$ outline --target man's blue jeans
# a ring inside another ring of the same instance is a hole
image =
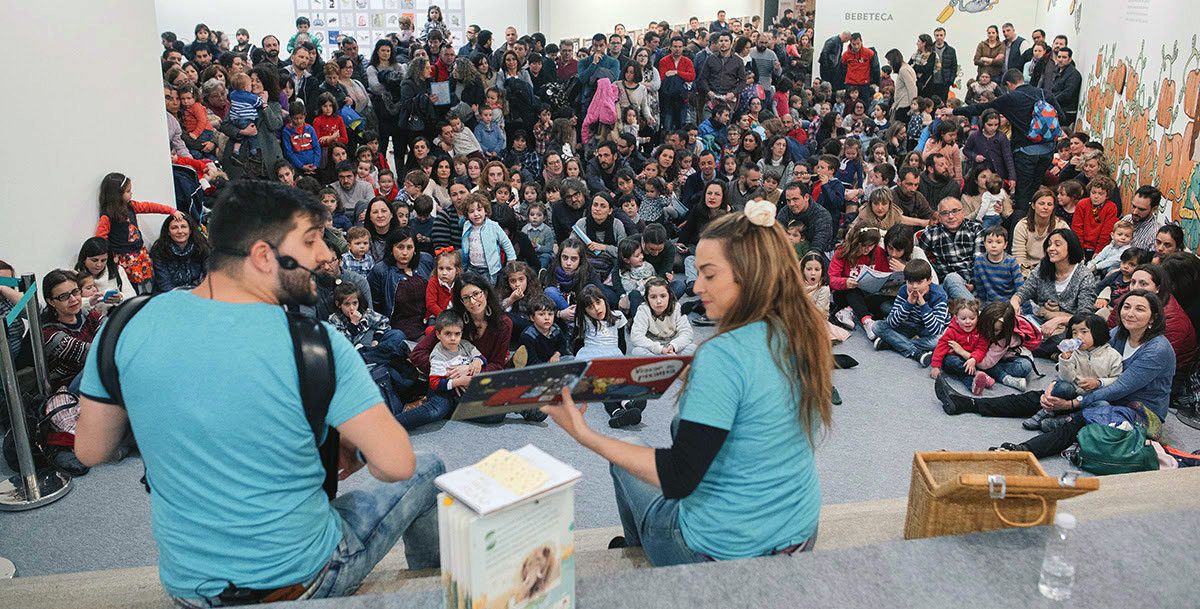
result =
[[[330,503],[341,521],[343,536],[333,553],[323,573],[316,578],[303,598],[321,598],[349,596],[355,590],[402,536],[408,569],[430,569],[440,566],[440,552],[437,521],[435,478],[445,472],[444,464],[436,455],[418,452],[413,476],[405,481],[386,483],[371,478],[365,487],[339,496]],[[218,598],[202,598],[175,599],[176,605],[186,608],[213,607],[223,606]]]
[[[975,298],[971,291],[966,288],[967,280],[958,273],[949,273],[944,277],[940,278],[942,287],[946,291],[948,299],[952,300],[957,299],[974,300]]]
[[[903,325],[893,328],[886,319],[876,322],[873,328],[877,336],[887,345],[895,351],[909,358],[917,358],[920,354],[934,350],[939,338],[938,336],[927,336],[921,335],[922,329],[912,325]]]

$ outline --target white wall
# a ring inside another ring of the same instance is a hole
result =
[[[59,3],[9,2],[6,17],[30,32],[55,33],[28,37],[21,45],[10,45],[6,58],[9,65],[40,66],[70,66],[70,86],[47,93],[51,81],[41,82],[40,93],[0,95],[0,115],[9,117],[0,154],[0,257],[14,265],[20,273],[33,271],[39,276],[51,268],[73,266],[81,242],[93,234],[98,217],[98,194],[101,177],[115,170],[131,176],[136,199],[174,204],[159,65],[160,47],[153,0],[95,0],[72,5],[68,19]],[[161,217],[152,216],[142,223],[143,232],[157,235]],[[77,47],[60,43],[64,40],[87,40],[90,52],[80,53]]]
[[[976,70],[972,62],[976,45],[985,38],[987,25],[1001,26],[1005,22],[1012,22],[1019,35],[1028,41],[1035,26],[1037,9],[1048,0],[1004,0],[981,12],[970,13],[960,10],[946,11],[948,2],[941,0],[816,0],[816,9],[814,46],[818,53],[825,40],[842,31],[858,32],[862,34],[865,45],[876,49],[881,55],[893,48],[899,49],[906,59],[914,53],[917,36],[921,33],[931,33],[939,26],[946,28],[948,43],[956,49],[960,65],[959,86],[975,76]],[[1071,0],[1056,0],[1063,4]]]
[[[673,24],[685,23],[692,16],[698,17],[705,25],[715,19],[718,10],[725,10],[730,18],[763,14],[763,0],[661,0],[650,2],[643,0],[612,0],[581,3],[574,0],[540,0],[540,31],[546,34],[549,42],[566,37],[576,38],[589,37],[597,32],[610,34],[615,23],[623,23],[629,30],[644,29],[652,18],[657,21],[666,20]]]
[[[478,0],[465,0],[465,15],[467,24],[478,24],[481,28],[492,31],[494,36],[493,47],[504,42],[503,32],[507,26],[514,26],[521,35],[543,30],[539,29],[539,4],[544,4],[550,0],[506,0],[500,1]]]
[[[279,38],[284,45],[295,31],[295,8],[292,0],[155,0],[154,4],[157,12],[157,26],[159,31],[173,31],[184,43],[192,42],[196,23],[205,23],[212,30],[225,32],[234,41],[234,34],[238,28],[247,28],[252,43],[257,46],[265,35],[272,34]],[[285,47],[280,53],[286,57],[287,53]]]

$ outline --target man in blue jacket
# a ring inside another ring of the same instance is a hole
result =
[[[614,83],[620,81],[620,65],[617,59],[607,54],[608,39],[603,33],[598,33],[593,36],[590,55],[578,62],[578,77],[583,89],[581,98],[582,106],[581,116],[585,114],[595,92],[594,81],[602,78],[608,78]]]
[[[1013,218],[1023,218],[1032,198],[1052,160],[1054,149],[1054,141],[1037,143],[1029,140],[1028,133],[1036,102],[1044,99],[1054,106],[1060,117],[1064,114],[1061,108],[1053,97],[1026,83],[1021,70],[1011,69],[1004,74],[1002,81],[1008,92],[990,102],[967,105],[953,110],[954,115],[976,117],[988,109],[995,109],[1007,119],[1012,126],[1011,139],[1017,181]]]

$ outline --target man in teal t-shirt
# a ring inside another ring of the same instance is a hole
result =
[[[131,427],[146,465],[154,533],[160,552],[160,576],[165,589],[184,606],[195,606],[337,596],[351,593],[402,534],[410,568],[435,568],[439,562],[433,478],[445,470],[437,457],[414,455],[407,435],[385,406],[360,357],[346,339],[329,326],[337,383],[325,422],[340,432],[344,476],[367,464],[376,482],[329,502],[323,490],[324,472],[300,397],[299,377],[283,304],[312,305],[317,287],[307,268],[316,268],[334,256],[322,241],[324,209],[297,190],[267,182],[232,183],[217,201],[209,225],[213,251],[208,278],[192,291],[177,290],[155,298],[133,317],[123,331],[115,353],[124,404],[114,404],[101,382],[93,349],[83,373],[76,451],[81,462],[92,466],[106,461]]]

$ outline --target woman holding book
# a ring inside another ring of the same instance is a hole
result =
[[[612,547],[642,546],[654,566],[792,553],[811,549],[815,542],[820,494],[813,453],[813,437],[831,421],[832,357],[828,336],[807,331],[825,322],[815,304],[804,295],[801,272],[783,227],[775,221],[775,206],[760,200],[716,219],[705,229],[695,250],[698,275],[694,290],[718,325],[716,335],[699,347],[680,396],[680,411],[671,448],[655,449],[603,436],[589,428],[583,413],[564,390],[562,403],[542,409],[578,442],[609,461],[625,537],[613,539]],[[761,365],[768,356],[775,365]]]

